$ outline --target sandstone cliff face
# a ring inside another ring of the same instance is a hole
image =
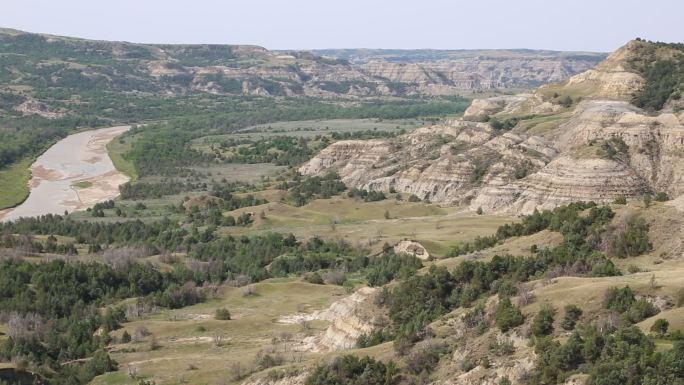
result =
[[[363,287],[350,296],[334,303],[325,311],[319,314],[319,319],[330,321],[330,325],[326,330],[319,342],[319,348],[322,350],[332,351],[355,348],[358,337],[364,334],[368,334],[374,330],[379,322],[373,302],[377,289],[369,287]]]
[[[411,63],[401,63],[381,61],[373,61],[360,65],[363,71],[375,77],[387,79],[392,82],[414,84],[418,85],[416,93],[445,94],[467,91],[476,91],[511,88],[524,88],[550,82],[557,82],[565,80],[572,75],[592,67],[590,62],[561,59],[541,58],[488,58],[476,57],[433,62]]]
[[[514,179],[521,169],[533,170],[543,166],[557,153],[542,137],[525,137],[510,133],[499,135],[486,123],[462,121],[452,121],[442,125],[422,128],[395,140],[347,141],[334,143],[300,168],[300,174],[311,175],[336,170],[347,184],[360,188],[387,191],[391,189],[408,194],[413,194],[423,199],[450,204],[465,204],[476,196],[482,185],[502,185]]]
[[[633,53],[635,43],[631,43],[611,55],[594,69],[575,76],[562,85],[543,87],[534,93],[475,100],[465,113],[463,119],[447,121],[439,125],[422,128],[393,140],[349,141],[334,143],[299,169],[302,174],[311,175],[333,170],[338,171],[344,182],[353,187],[386,191],[393,190],[444,204],[462,204],[473,210],[481,208],[486,212],[528,213],[536,209],[549,208],[579,200],[591,200],[603,203],[611,202],[617,197],[638,198],[647,193],[665,192],[674,197],[684,194],[684,114],[667,112],[650,114],[628,103],[626,99],[644,83],[638,74],[627,71],[625,62]],[[556,116],[561,113],[568,117],[556,126],[546,131],[542,137],[530,134],[525,125],[519,124],[507,133],[498,131],[489,123],[482,123],[492,117],[502,120],[516,116],[523,120]],[[557,102],[558,96],[549,96],[550,89],[560,95],[581,95],[584,100],[569,108]]]
[[[472,203],[472,207],[481,207],[485,210],[497,212],[529,213],[537,209],[548,209],[575,201],[584,201],[611,202],[619,195],[631,198],[640,197],[649,190],[645,181],[638,176],[634,170],[623,164],[612,160],[602,159],[579,159],[568,156],[562,156],[555,159],[539,171],[521,180],[500,186],[488,186],[482,189],[477,197]]]
[[[298,314],[280,319],[281,323],[293,323],[301,321],[323,320],[331,322],[323,333],[304,338],[294,349],[300,351],[308,351],[323,352],[350,349],[355,347],[357,339],[363,334],[368,334],[383,324],[384,320],[382,312],[378,310],[373,301],[377,292],[377,288],[363,287],[352,294],[331,304],[329,308],[309,314]]]

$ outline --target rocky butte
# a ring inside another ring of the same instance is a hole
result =
[[[684,193],[684,132],[682,103],[675,90],[666,96],[661,106],[639,106],[639,95],[652,89],[646,78],[645,62],[677,57],[681,50],[678,46],[632,40],[594,68],[573,76],[563,83],[543,86],[531,93],[474,100],[461,118],[418,129],[395,139],[339,141],[329,146],[299,169],[303,175],[316,175],[336,171],[348,186],[372,190],[393,191],[414,194],[421,199],[492,213],[527,213],[576,201],[612,202],[616,197],[639,198],[645,194],[666,193],[673,198]]]

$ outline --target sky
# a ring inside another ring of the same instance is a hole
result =
[[[416,49],[421,48],[449,49],[520,48],[609,52],[636,37],[660,41],[684,41],[684,0],[451,0],[343,0],[61,0],[1,0],[0,27],[101,40],[121,40],[140,43],[180,43],[255,44],[271,49],[374,48]]]

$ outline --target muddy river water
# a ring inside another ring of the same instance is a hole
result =
[[[118,186],[128,181],[128,177],[116,170],[107,153],[106,145],[115,137],[127,131],[131,126],[117,126],[81,132],[64,138],[51,147],[36,160],[31,167],[30,195],[23,203],[14,208],[0,211],[0,221],[12,220],[22,217],[37,216],[50,213],[62,214],[66,211],[84,210],[98,202],[116,197],[119,193]]]

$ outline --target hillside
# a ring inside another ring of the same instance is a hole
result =
[[[4,29],[0,33],[1,61],[3,88],[31,94],[31,89],[41,89],[39,99],[49,95],[51,89],[60,89],[69,93],[98,90],[171,94],[202,92],[214,94],[330,97],[394,96],[448,94],[533,87],[550,81],[559,81],[591,67],[603,58],[603,54],[542,51],[460,51],[457,55],[450,52],[437,53],[438,62],[424,65],[422,61],[433,61],[418,51],[400,52],[392,55],[391,59],[362,64],[347,60],[348,53],[336,58],[337,51],[320,51],[324,56],[308,52],[275,52],[256,46],[226,45],[160,45],[97,41],[37,34]],[[49,113],[30,105],[20,107],[24,100],[8,100],[9,107],[45,114]]]
[[[529,213],[536,208],[548,208],[579,200],[591,200],[608,203],[619,197],[638,198],[646,194],[664,194],[674,197],[684,194],[684,124],[680,95],[684,82],[684,55],[680,45],[633,41],[612,54],[595,68],[576,75],[561,84],[543,86],[533,93],[474,100],[462,118],[423,128],[398,138],[389,140],[336,142],[299,169],[305,175],[316,175],[334,170],[339,173],[343,181],[355,187],[383,191],[395,190],[435,202],[470,206],[471,210],[481,209],[488,212]]]
[[[416,87],[414,92],[437,95],[464,92],[477,92],[486,90],[527,89],[548,83],[563,81],[573,75],[592,67],[606,56],[599,53],[546,51],[540,50],[390,50],[348,49],[346,50],[314,50],[313,52],[322,56],[347,60],[365,73],[400,84],[406,84],[409,91]]]

